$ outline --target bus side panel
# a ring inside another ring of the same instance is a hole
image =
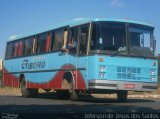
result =
[[[61,88],[61,84],[62,80],[63,72],[41,72],[39,73],[33,73],[31,74],[27,73],[25,74],[27,83],[27,87],[30,88],[35,88],[50,89],[59,89]]]
[[[5,66],[7,65],[10,70],[10,67],[12,67],[12,64],[9,62],[8,61],[4,61],[3,70],[3,82],[4,86],[10,86],[15,87],[19,87],[19,78],[17,77],[7,70]]]
[[[62,84],[63,76],[66,71],[64,70],[60,70],[62,71],[52,72],[45,72],[41,73],[29,74],[25,74],[27,81],[27,87],[30,88],[34,88],[51,89],[62,89]],[[71,71],[71,72],[73,75],[76,83],[75,88],[79,90],[83,90],[86,89],[86,86],[81,72],[79,71]],[[73,66],[71,65],[66,65],[61,68],[62,69],[73,69]],[[49,77],[51,77],[50,80],[49,79],[48,81]],[[37,77],[38,76],[40,77]]]
[[[75,89],[81,90],[85,90],[86,88],[86,79],[85,81],[86,77],[86,57],[79,57],[72,55],[69,54],[68,57],[68,67],[69,65],[71,69],[74,69],[74,71],[71,71],[74,77],[75,83]]]
[[[86,88],[84,78],[84,74],[81,70],[82,67],[80,65],[79,69],[76,70],[76,61],[75,57],[70,58],[69,62],[68,59],[67,55],[60,55],[60,53],[51,53],[50,54],[31,56],[32,57],[17,58],[13,59],[5,60],[4,65],[4,85],[12,86],[17,87],[19,86],[19,78],[21,74],[24,74],[25,78],[25,80],[27,83],[27,88],[34,88],[53,89],[61,89],[62,85],[63,76],[66,71],[68,71],[72,72],[73,75],[75,80],[76,80],[76,89],[84,89]],[[36,63],[35,65],[33,64]]]

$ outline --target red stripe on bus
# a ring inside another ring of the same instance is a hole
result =
[[[59,71],[49,82],[41,83],[36,83],[27,81],[27,87],[30,88],[35,88],[50,89],[62,89],[62,82],[63,76],[65,72],[66,71]],[[84,79],[80,72],[81,71],[72,71],[72,73],[74,77],[76,83],[75,85],[75,89],[84,90],[86,89],[86,87]],[[75,68],[71,65],[65,65],[67,66],[63,66],[62,69],[71,69]],[[77,77],[76,75],[77,72]]]
[[[63,76],[65,72],[66,71],[59,71],[50,81],[42,83],[37,83],[28,81],[26,82],[27,84],[27,88],[35,88],[50,89],[62,89],[62,82]],[[14,76],[14,75],[9,73],[4,67],[3,69],[4,73],[4,77],[3,82],[5,86],[19,87],[19,77]],[[75,88],[76,89],[84,90],[86,89],[86,85],[83,77],[81,73],[79,72],[81,71],[72,71],[72,73],[74,77],[75,83],[76,81]],[[66,65],[61,68],[63,69],[71,69],[75,68],[71,65]]]
[[[3,84],[6,86],[19,87],[19,78],[15,76],[12,74],[8,73],[8,72],[4,67],[3,69]]]

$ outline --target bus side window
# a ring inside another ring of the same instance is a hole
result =
[[[15,42],[15,43],[14,56],[12,57],[16,57],[18,53],[18,49],[19,45],[18,42]]]
[[[11,58],[14,57],[15,47],[15,43],[13,41],[11,48],[12,48],[11,53]]]
[[[22,56],[25,56],[25,51],[26,47],[25,49],[26,43],[25,45],[25,40],[23,38],[22,43]]]
[[[74,28],[70,28],[69,31],[69,33],[67,43],[67,48],[70,50],[73,46],[74,34]]]
[[[51,47],[50,48],[52,52],[54,45],[54,43],[55,33],[56,32],[52,31],[51,36]]]
[[[67,47],[67,39],[68,33],[68,29],[65,29],[63,35],[63,44],[62,49],[66,49]]]
[[[31,37],[29,39],[28,37],[25,41],[25,55],[28,56],[26,55],[31,55],[32,54],[33,40]]]
[[[21,56],[22,54],[22,41],[19,42],[19,43],[18,56]]]
[[[67,46],[69,50],[69,52],[74,53],[78,52],[77,51],[78,37],[78,32],[79,34],[78,30],[79,32],[78,27],[73,27],[75,28],[70,28],[69,33],[68,39]]]
[[[37,41],[37,40],[35,35],[33,38],[33,43],[32,54],[36,54]]]
[[[8,43],[6,49],[6,58],[12,58],[14,55],[15,47],[15,43],[11,42],[12,43]]]
[[[20,44],[21,46],[21,41],[17,42],[16,41],[15,46],[14,57],[18,57],[21,56],[21,49],[19,48],[21,48]]]
[[[86,26],[81,26],[80,30],[80,34],[79,45],[79,54],[86,54],[87,52],[87,48],[88,34],[88,27],[89,29],[88,25],[84,25]]]
[[[47,33],[46,46],[46,52],[49,52],[50,48],[51,40],[51,33],[49,32]]]
[[[38,53],[42,53],[46,51],[46,45],[47,33],[42,33],[44,34],[40,34],[39,36],[38,43],[38,47],[37,45],[38,49]]]
[[[63,29],[57,29],[55,32],[54,39],[54,43],[53,50],[56,51],[60,50],[62,48],[63,44]]]
[[[6,58],[10,58],[11,50],[10,50],[11,48],[10,44],[12,43],[7,43],[6,50],[5,58],[8,59]]]
[[[35,50],[36,54],[39,53],[40,45],[39,35],[37,35],[36,38],[37,42],[36,43],[36,50],[35,48],[36,52]]]
[[[22,52],[22,41],[19,41],[15,43],[15,44],[14,57],[18,57],[21,56]]]

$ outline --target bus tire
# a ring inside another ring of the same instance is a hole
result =
[[[74,88],[75,86],[73,80],[73,76],[70,83],[70,91],[69,89],[70,95],[70,100],[73,101],[78,101],[79,99],[79,91],[78,91]]]
[[[127,101],[128,91],[118,91],[117,94],[118,102],[126,102]]]
[[[26,83],[24,79],[22,79],[20,83],[21,93],[23,97],[36,97],[38,93],[38,89],[34,89],[26,88]]]
[[[70,99],[70,94],[68,90],[58,90],[57,89],[56,94],[59,99],[66,100]]]
[[[48,93],[48,92],[52,90],[50,89],[42,89]]]
[[[67,99],[69,95],[69,99],[72,101],[77,101],[79,97],[79,95],[78,91],[75,90],[75,86],[73,74],[70,72],[66,72],[63,77],[62,85],[62,89],[67,91]]]
[[[72,90],[71,94],[70,95],[70,100],[73,101],[78,101],[79,97],[79,92],[75,90]]]

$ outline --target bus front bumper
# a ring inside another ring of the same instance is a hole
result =
[[[158,89],[158,87],[157,83],[153,83],[137,82],[133,82],[119,81],[103,80],[89,80],[88,83],[88,89],[90,90],[94,89],[92,90],[100,89],[104,90],[102,89],[107,90],[105,89],[112,90],[121,90],[136,91],[153,91],[157,89]]]

